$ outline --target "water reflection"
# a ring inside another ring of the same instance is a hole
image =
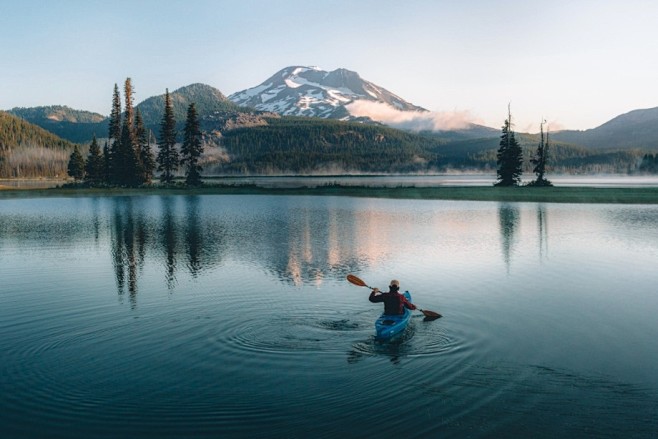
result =
[[[125,295],[126,281],[131,305],[136,306],[137,282],[137,268],[143,266],[145,255],[145,248],[148,237],[144,217],[140,214],[135,214],[133,200],[130,196],[124,199],[118,198],[113,199],[113,206],[111,236],[111,253],[119,297]]]
[[[173,207],[174,199],[170,197],[162,197],[162,229],[160,234],[161,242],[161,247],[163,252],[166,269],[166,279],[168,288],[173,289],[176,283],[176,276],[177,252],[176,250],[178,239],[177,235],[179,231],[173,213]]]
[[[394,365],[399,365],[410,353],[412,348],[409,345],[410,340],[412,339],[415,332],[415,328],[412,324],[405,332],[402,337],[392,340],[379,340],[372,336],[367,340],[361,341],[353,344],[352,349],[347,352],[347,362],[350,364],[355,364],[369,357],[381,357],[386,358]]]
[[[182,282],[193,281],[226,262],[257,271],[286,286],[321,285],[329,280],[344,279],[347,273],[364,274],[368,280],[374,279],[369,267],[381,267],[385,270],[426,271],[431,274],[426,284],[435,283],[437,264],[458,274],[478,265],[504,262],[509,276],[512,264],[528,263],[548,256],[549,236],[558,247],[550,249],[555,252],[573,241],[558,238],[575,228],[610,239],[624,240],[628,247],[655,247],[657,210],[650,206],[576,206],[526,203],[408,202],[335,198],[246,196],[135,196],[131,197],[101,197],[5,202],[0,213],[0,244],[5,254],[9,250],[27,254],[35,249],[55,255],[89,259],[90,263],[102,264],[119,296],[134,305],[139,291],[145,289],[147,279],[157,288],[174,291]],[[578,223],[571,219],[578,214]]]
[[[548,238],[547,215],[545,205],[541,203],[537,205],[537,219],[538,229],[539,251],[539,255],[541,261],[548,253]]]
[[[188,255],[187,267],[190,273],[193,277],[197,277],[203,266],[202,259],[202,254],[201,250],[204,243],[200,225],[199,212],[199,196],[192,196],[187,199],[186,212],[186,216],[187,220],[185,232],[185,241],[187,248],[187,257]]]
[[[157,262],[163,263],[165,281],[168,289],[173,290],[177,284],[177,273],[184,264],[191,276],[196,277],[205,269],[215,266],[221,262],[223,251],[222,227],[218,227],[210,217],[202,222],[199,211],[200,207],[199,197],[160,197],[160,207],[155,215],[139,207],[140,200],[133,197],[113,197],[110,228],[111,250],[111,257],[114,269],[118,294],[122,298],[128,292],[131,305],[135,307],[138,288],[138,278],[149,255]],[[186,205],[184,210],[178,209],[177,202],[181,201]],[[203,239],[206,234],[210,235],[215,239]]]
[[[516,238],[516,234],[520,218],[520,212],[517,204],[509,203],[501,203],[498,210],[500,233],[501,233],[502,255],[509,275],[512,256],[514,252],[514,246]]]
[[[241,255],[251,261],[258,261],[270,273],[281,282],[297,286],[309,283],[319,286],[328,278],[343,278],[352,271],[358,271],[367,265],[372,255],[359,255],[355,253],[368,253],[356,244],[360,236],[368,236],[363,232],[359,232],[363,227],[359,217],[356,213],[324,207],[320,208],[302,198],[289,200],[292,205],[282,205],[271,208],[265,207],[239,219],[239,225],[232,222],[225,224],[230,230],[230,244],[232,251]]]

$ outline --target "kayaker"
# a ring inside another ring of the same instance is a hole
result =
[[[391,315],[400,315],[404,313],[404,309],[405,307],[411,310],[417,309],[415,305],[407,300],[405,296],[399,293],[400,285],[399,280],[391,280],[389,287],[389,292],[383,293],[377,288],[373,289],[369,297],[369,301],[375,303],[384,302],[385,309],[384,310],[384,314]]]

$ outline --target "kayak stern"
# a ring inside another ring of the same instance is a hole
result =
[[[376,338],[381,339],[392,339],[402,334],[408,325],[412,314],[411,310],[404,308],[404,313],[400,315],[387,315],[382,313],[375,323],[376,334]],[[411,302],[411,295],[407,290],[403,295]]]

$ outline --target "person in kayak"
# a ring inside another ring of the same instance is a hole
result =
[[[384,314],[389,315],[400,315],[404,313],[404,309],[405,307],[411,310],[417,309],[415,305],[407,300],[405,296],[399,293],[400,285],[398,280],[391,280],[389,287],[389,292],[383,293],[377,288],[373,289],[369,297],[369,302],[376,303],[383,302],[385,307]]]

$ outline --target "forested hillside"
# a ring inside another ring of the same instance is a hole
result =
[[[238,106],[229,100],[218,90],[210,86],[203,84],[193,84],[188,86],[182,87],[170,93],[174,112],[174,117],[178,124],[182,126],[186,116],[187,109],[190,103],[194,103],[197,110],[202,119],[211,120],[214,118],[225,118],[228,114],[241,113],[253,113],[254,111]],[[148,98],[136,106],[142,114],[146,127],[151,129],[157,132],[164,113],[165,94]]]
[[[0,111],[0,178],[24,178],[47,177],[59,177],[66,176],[66,172],[69,156],[74,147],[72,143],[62,139],[50,132],[6,112]]]
[[[380,172],[425,172],[439,167],[438,156],[432,152],[440,142],[435,139],[380,126],[312,118],[285,117],[267,119],[268,125],[255,127],[234,129],[225,133],[222,142],[232,161],[217,166],[214,172],[245,173]]]
[[[98,138],[107,137],[108,125],[108,119],[104,116],[100,114],[91,112],[72,109],[66,106],[40,106],[42,107],[20,108],[14,108],[8,112],[26,121],[39,126],[63,139],[78,143],[85,143],[90,141],[95,134]]]

